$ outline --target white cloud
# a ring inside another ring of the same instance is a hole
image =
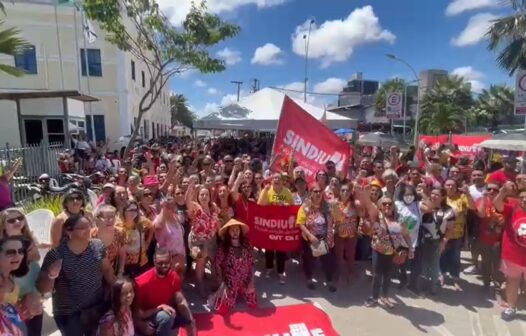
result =
[[[210,87],[209,89],[208,87],[207,93],[211,95],[215,95],[219,94],[219,92],[216,88]]]
[[[345,86],[347,82],[348,81],[342,80],[344,79],[336,78],[333,77],[321,82],[314,85],[314,92],[319,93],[339,93]]]
[[[310,37],[308,54],[309,58],[320,59],[322,63],[322,67],[326,67],[336,62],[342,62],[348,59],[352,54],[355,48],[365,44],[377,42],[384,42],[393,43],[397,37],[389,31],[382,28],[378,18],[375,14],[371,6],[363,6],[365,7],[355,9],[347,18],[326,21],[319,26],[315,24],[312,27]],[[310,22],[306,21],[305,23],[297,27],[292,37],[292,44],[293,50],[297,55],[305,56],[305,42],[304,37],[308,32]]]
[[[447,7],[445,12],[447,16],[452,16],[460,14],[467,11],[484,8],[497,7],[499,6],[499,0],[453,0]]]
[[[223,107],[237,102],[237,94],[225,94],[219,102],[210,102],[205,105],[202,109],[196,109],[196,113],[201,117],[220,111],[221,107]],[[248,92],[242,89],[240,92],[240,98],[247,96]]]
[[[459,36],[452,39],[451,42],[454,46],[461,47],[469,46],[474,45],[478,43],[485,38],[486,33],[487,33],[492,21],[499,17],[490,13],[481,13],[471,17],[463,31],[459,35]]]
[[[219,110],[220,106],[216,103],[208,103],[201,109],[196,109],[196,113],[199,117],[203,117],[208,115],[212,113],[219,112]]]
[[[211,13],[220,14],[234,11],[242,6],[255,5],[259,9],[266,8],[283,4],[289,0],[207,0],[206,3],[208,9]],[[174,25],[180,25],[183,21],[190,10],[192,0],[179,0],[175,1],[171,0],[157,0],[157,2],[164,13]]]
[[[283,64],[283,60],[281,57],[283,53],[281,49],[275,45],[271,43],[266,44],[257,48],[251,61],[252,64],[270,65],[273,64]]]
[[[216,53],[217,57],[224,60],[227,65],[234,65],[240,62],[241,62],[242,58],[241,59],[241,54],[239,51],[228,49],[230,48],[225,47],[225,48],[221,50]]]
[[[485,74],[475,69],[471,66],[466,66],[462,67],[455,68],[452,72],[452,74],[457,76],[462,77],[471,84],[471,88],[473,92],[479,92],[483,90],[486,85],[481,81],[485,78]]]
[[[194,86],[199,87],[206,87],[207,85],[207,83],[202,80],[199,79],[194,82]]]

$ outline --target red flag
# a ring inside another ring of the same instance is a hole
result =
[[[308,175],[313,175],[319,170],[324,170],[326,162],[330,160],[335,163],[337,170],[342,170],[347,172],[349,159],[352,153],[349,144],[342,140],[328,128],[319,121],[305,111],[291,99],[285,95],[281,114],[274,142],[273,151],[274,157],[278,153],[283,157],[288,157],[294,150],[294,158],[298,165],[304,168]]]

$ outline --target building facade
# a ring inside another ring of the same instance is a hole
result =
[[[97,141],[109,139],[115,140],[132,132],[137,118],[139,102],[145,91],[149,80],[146,67],[128,53],[122,51],[105,40],[103,31],[93,22],[93,29],[97,36],[94,42],[90,44],[84,33],[82,13],[72,6],[55,6],[56,0],[24,0],[4,3],[7,14],[4,27],[17,27],[21,32],[21,36],[31,44],[31,48],[14,57],[6,55],[0,56],[0,63],[9,64],[26,71],[26,75],[19,78],[12,77],[5,74],[0,74],[0,92],[33,91],[54,91],[75,90],[99,99],[93,102],[81,102],[68,100],[69,120],[69,128],[84,132],[91,137],[93,127]],[[62,103],[51,98],[39,98],[20,106],[22,118],[22,131],[15,127],[8,128],[0,123],[0,143],[10,142],[11,144],[36,142],[40,136],[33,136],[40,126],[42,130],[42,137],[49,141],[60,137],[50,138],[50,134],[65,132],[64,119],[61,126],[57,120],[50,124],[50,118]],[[140,126],[140,134],[147,139],[169,133],[170,125],[169,88],[166,88],[150,111],[146,113]],[[11,122],[17,119],[17,108],[12,101],[0,101],[0,110],[3,118]]]
[[[420,93],[423,98],[426,91],[432,89],[436,84],[440,80],[448,77],[448,71],[439,69],[427,69],[429,70],[424,70],[420,72],[420,88],[421,92]]]
[[[352,75],[351,80],[348,81],[347,84],[338,95],[338,106],[368,105],[372,103],[374,104],[374,97],[379,87],[379,82],[374,80],[364,80],[361,71]]]

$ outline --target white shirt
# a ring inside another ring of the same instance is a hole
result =
[[[479,199],[483,197],[485,190],[486,192],[486,188],[485,184],[484,186],[479,188],[477,187],[473,184],[474,185],[470,185],[468,190],[471,196],[475,202]]]

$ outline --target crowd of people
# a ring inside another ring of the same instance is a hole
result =
[[[201,141],[190,139],[163,139],[149,145],[138,145],[114,168],[94,207],[88,205],[82,192],[70,189],[63,199],[63,211],[55,217],[51,227],[51,248],[46,255],[39,255],[39,245],[29,228],[24,211],[15,207],[4,209],[0,216],[0,335],[42,335],[42,299],[52,295],[54,321],[63,335],[176,335],[178,329],[185,328],[189,336],[196,334],[195,321],[182,288],[187,281],[195,284],[196,293],[208,301],[209,308],[221,314],[229,314],[241,295],[250,310],[258,306],[258,293],[254,279],[255,263],[264,258],[265,279],[287,285],[287,266],[292,258],[300,258],[307,289],[315,290],[324,282],[329,293],[342,290],[357,277],[356,260],[371,261],[371,294],[363,306],[392,308],[396,305],[391,288],[394,278],[400,288],[406,288],[417,295],[437,296],[444,285],[461,293],[461,251],[467,248],[471,253],[473,266],[463,272],[482,274],[481,289],[500,292],[505,304],[502,313],[503,320],[511,320],[516,316],[518,299],[526,274],[526,176],[516,171],[517,158],[509,156],[490,166],[479,160],[472,162],[442,154],[442,149],[427,148],[417,156],[414,149],[404,154],[395,146],[384,152],[379,148],[355,147],[349,171],[337,171],[335,163],[327,160],[324,169],[311,176],[291,157],[285,160],[277,154],[274,159],[288,164],[274,164],[267,159],[267,140],[247,137]],[[291,255],[277,250],[260,250],[251,245],[246,209],[250,201],[262,205],[299,206],[296,221],[302,235],[302,249]],[[93,147],[94,157],[115,160]],[[326,281],[315,281],[318,264]],[[68,159],[68,170],[75,165],[75,159]]]

